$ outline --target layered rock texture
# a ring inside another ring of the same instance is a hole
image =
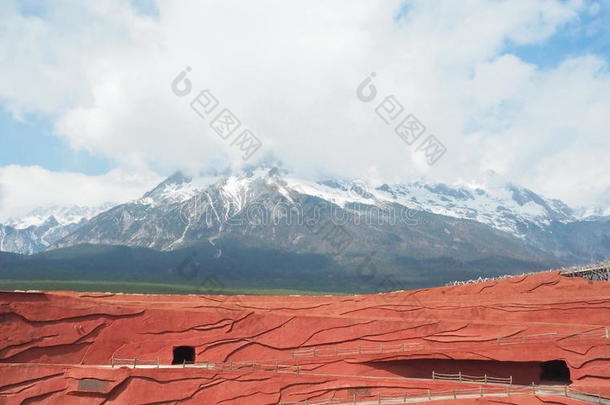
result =
[[[610,327],[610,284],[560,276],[557,271],[475,284],[373,295],[312,297],[127,295],[123,294],[55,292],[0,292],[0,404],[261,404],[302,403],[369,404],[432,401],[440,402],[529,404],[603,401],[595,396],[610,397],[610,341],[606,327]]]

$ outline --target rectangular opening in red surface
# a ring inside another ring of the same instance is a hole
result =
[[[556,360],[545,362],[529,362],[482,360],[425,359],[415,359],[413,360],[382,361],[367,363],[372,367],[394,375],[410,378],[432,379],[433,372],[437,375],[442,374],[461,375],[476,377],[491,377],[490,380],[497,379],[508,379],[512,377],[512,384],[528,385],[532,383],[539,384],[570,384],[570,371],[564,360]]]
[[[173,348],[173,358],[172,363],[173,365],[180,364],[193,364],[195,361],[195,348],[191,346],[178,346]]]

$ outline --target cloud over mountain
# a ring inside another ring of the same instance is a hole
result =
[[[610,79],[604,54],[564,55],[558,63],[540,66],[521,58],[518,48],[543,46],[559,32],[568,31],[581,36],[590,31],[583,16],[603,15],[609,4],[578,0],[447,1],[307,1],[285,2],[189,1],[156,3],[159,15],[149,15],[122,1],[81,2],[64,0],[50,3],[34,13],[24,11],[21,2],[5,1],[0,7],[4,29],[0,39],[0,101],[16,118],[27,119],[28,114],[44,115],[54,122],[55,133],[72,148],[112,159],[118,169],[143,175],[151,170],[166,173],[181,169],[187,172],[244,164],[239,151],[210,128],[211,117],[202,118],[188,105],[199,92],[206,89],[219,101],[219,108],[227,108],[264,143],[249,162],[273,158],[302,177],[353,177],[397,183],[421,176],[443,182],[467,181],[491,169],[525,186],[575,205],[589,205],[606,195],[610,181],[610,161],[603,156],[610,146],[607,130],[610,126]],[[407,145],[374,112],[385,96],[394,96],[397,101],[447,147],[447,151],[433,168],[422,162],[414,146]],[[171,90],[171,81],[189,65],[193,90],[189,96],[177,97]],[[356,97],[356,87],[373,71],[378,95],[373,103],[364,103]]]

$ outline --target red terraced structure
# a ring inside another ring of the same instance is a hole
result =
[[[326,404],[353,403],[357,404],[423,402],[538,404],[550,402],[567,404],[601,402],[610,397],[610,283],[563,276],[557,271],[493,281],[376,295],[307,297],[239,296],[188,296],[58,292],[0,292],[0,404],[270,404],[291,403]]]

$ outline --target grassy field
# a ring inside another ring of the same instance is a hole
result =
[[[22,280],[0,279],[0,290],[8,291],[17,290],[75,291],[82,292],[99,292],[157,294],[211,294],[234,295],[307,295],[311,296],[328,295],[346,295],[343,293],[311,291],[306,291],[283,289],[232,288],[228,288],[220,290],[204,290],[197,286],[182,284],[168,284],[139,282],[105,281],[59,280]]]

